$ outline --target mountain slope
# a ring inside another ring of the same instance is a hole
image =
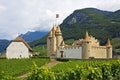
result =
[[[11,41],[5,40],[0,40],[0,52],[4,52],[6,48],[10,42]]]
[[[111,16],[115,21],[119,21],[120,23],[120,10],[116,11],[115,12],[111,14]]]
[[[119,24],[120,26],[120,23],[117,22],[112,23],[112,18],[109,17],[104,14],[102,14],[102,13],[95,10],[89,9],[83,9],[81,10],[76,10],[69,16],[65,19],[61,25],[61,28],[63,33],[64,39],[67,39],[72,38],[76,39],[84,37],[83,35],[85,32],[86,31],[87,31],[92,35],[103,41],[107,39],[108,37],[110,38],[115,37],[116,32],[115,35],[114,33],[115,29],[119,26],[117,24]],[[120,31],[120,28],[117,29]],[[68,33],[69,30],[69,35]],[[115,24],[113,23],[117,23]],[[112,33],[113,35],[111,35]]]

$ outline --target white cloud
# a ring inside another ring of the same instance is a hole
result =
[[[6,9],[6,7],[0,4],[0,12],[7,10]]]
[[[58,22],[61,23],[63,19],[67,17],[70,14],[76,9],[80,9],[88,7],[92,7],[104,10],[113,11],[120,9],[120,0],[56,0],[58,1],[54,0],[0,0],[0,34],[0,39],[4,38],[8,39],[12,39],[16,37],[18,33],[24,33],[30,30],[48,31],[51,29],[53,24],[55,24],[55,14],[60,14],[60,17]]]

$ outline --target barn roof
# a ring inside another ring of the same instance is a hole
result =
[[[23,42],[29,50],[30,51],[32,51],[32,49],[24,39],[19,36],[14,40],[12,41],[15,42]]]

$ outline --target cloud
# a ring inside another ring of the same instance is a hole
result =
[[[0,12],[7,10],[6,9],[6,7],[0,4]]]
[[[28,31],[32,31],[36,30],[41,31],[49,31],[52,27],[52,25],[56,23],[55,15],[58,14],[60,15],[60,17],[58,21],[60,23],[69,15],[76,9],[80,9],[90,7],[92,7],[104,10],[113,11],[118,10],[120,7],[120,0],[86,0],[63,0],[43,0],[0,0],[0,34],[0,39],[4,38],[7,39],[13,39],[20,33],[22,34],[27,32]]]

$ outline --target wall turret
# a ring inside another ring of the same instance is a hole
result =
[[[89,35],[87,31],[85,34],[85,40],[89,40]]]
[[[48,56],[50,56],[56,53],[56,36],[55,35],[56,27],[54,26],[49,34],[47,38],[47,49],[48,53],[47,51]]]
[[[56,34],[56,44],[58,48],[63,40],[62,34],[59,26],[57,26],[55,36]]]
[[[54,27],[53,25],[52,31],[52,35],[55,35],[56,29],[55,25]]]
[[[90,41],[88,32],[86,32],[85,37],[84,41],[83,39],[82,50],[82,58],[85,59],[89,59],[91,51],[91,41]]]
[[[52,53],[51,48],[52,50],[52,44],[51,46],[52,42],[52,31],[51,31],[48,36],[47,39],[47,54],[49,57]]]
[[[109,39],[107,41],[106,47],[107,47],[106,51],[107,49],[106,53],[107,51],[107,58],[112,58],[112,46]]]
[[[64,48],[65,44],[63,40],[60,45],[61,48]]]

